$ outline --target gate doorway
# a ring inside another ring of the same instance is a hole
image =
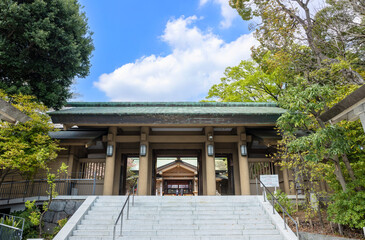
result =
[[[216,154],[215,158],[215,162],[216,184],[216,189],[220,195],[235,195],[234,180],[233,161],[232,154]]]
[[[201,154],[201,150],[154,150],[153,153],[152,170],[152,174],[151,195],[167,196],[178,195],[192,196],[202,194],[202,184]]]
[[[119,183],[119,195],[126,195],[133,185],[138,179],[139,173],[139,156],[134,154],[122,154],[121,159],[121,163]]]

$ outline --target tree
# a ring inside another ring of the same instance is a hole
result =
[[[365,43],[361,38],[365,32],[365,17],[357,12],[353,5],[334,0],[327,1],[328,5],[324,7],[314,14],[309,7],[310,0],[297,0],[293,1],[279,0],[231,0],[230,5],[237,9],[244,19],[249,19],[255,16],[261,17],[262,22],[258,27],[255,34],[260,43],[259,47],[253,50],[253,57],[258,63],[268,51],[274,54],[281,53],[289,57],[288,66],[292,73],[292,79],[287,79],[285,92],[278,101],[281,107],[290,110],[279,119],[278,125],[282,130],[293,134],[297,131],[305,131],[313,134],[310,139],[306,138],[295,138],[292,145],[297,144],[295,149],[300,156],[305,158],[312,156],[313,151],[322,154],[317,156],[317,160],[329,159],[335,163],[335,172],[338,180],[341,184],[343,190],[346,191],[346,181],[339,163],[341,158],[351,177],[352,181],[356,180],[347,156],[348,151],[340,144],[338,145],[334,139],[330,138],[334,131],[319,119],[320,114],[327,110],[334,103],[336,91],[347,89],[356,84],[363,83],[364,65],[363,51]],[[320,150],[308,151],[313,142],[318,139]],[[337,94],[337,96],[345,97],[346,94]],[[299,152],[298,147],[302,147]]]
[[[313,1],[309,0],[230,0],[230,5],[238,11],[244,20],[250,20],[255,16],[261,18],[261,23],[257,24],[255,35],[261,45],[253,51],[253,59],[259,58],[264,53],[268,51],[275,53],[279,51],[283,51],[293,58],[293,68],[298,74],[302,74],[312,83],[324,83],[324,74],[317,74],[312,76],[310,72],[327,70],[327,71],[336,69],[337,83],[349,83],[356,84],[363,83],[364,73],[364,57],[365,43],[364,39],[365,31],[365,16],[362,11],[364,5],[352,0],[328,0],[327,5],[317,6],[318,11],[314,12],[310,5]]]
[[[36,96],[38,100],[48,107],[58,109],[62,107],[71,96],[70,87],[75,77],[85,77],[89,73],[90,63],[89,58],[93,48],[91,33],[87,25],[85,14],[80,11],[80,6],[76,0],[1,0],[0,5],[0,87],[9,95],[20,93]]]
[[[16,173],[20,174],[26,178],[31,178],[40,170],[46,170],[49,162],[57,157],[57,152],[61,149],[55,141],[48,134],[49,132],[54,130],[52,123],[51,125],[50,117],[46,114],[47,108],[41,104],[37,103],[34,97],[23,95],[14,95],[10,98],[0,91],[0,97],[5,100],[9,101],[11,98],[12,105],[33,119],[23,123],[12,124],[4,121],[0,121],[0,186],[8,175]]]
[[[357,194],[354,201],[343,202],[350,194],[361,193],[364,189],[364,170],[362,162],[363,151],[357,146],[363,146],[363,140],[353,136],[364,133],[361,129],[349,123],[342,123],[334,125],[322,122],[319,116],[364,82],[365,72],[364,52],[365,48],[365,25],[364,4],[359,1],[347,0],[327,0],[325,5],[317,6],[316,13],[310,6],[311,0],[230,0],[230,5],[237,10],[244,20],[258,19],[262,21],[256,25],[255,36],[261,45],[252,49],[253,67],[246,64],[227,69],[231,82],[227,82],[225,77],[220,85],[213,86],[208,97],[218,97],[220,101],[235,99],[241,101],[273,100],[288,111],[279,118],[277,123],[279,132],[282,136],[276,157],[282,161],[282,165],[293,170],[297,182],[303,184],[306,195],[313,192],[319,200],[322,193],[317,191],[317,181],[327,180],[333,192],[328,208],[331,221],[356,227],[363,227],[365,213],[364,208],[358,208],[355,204],[364,199],[364,195]],[[281,78],[277,79],[276,97],[266,99],[261,96],[267,96],[266,88],[256,86],[273,86],[270,76],[274,73]],[[248,92],[253,94],[239,98],[239,94]],[[348,210],[343,214],[339,214],[341,207]],[[356,214],[356,218],[350,219],[351,213]],[[268,57],[278,61],[266,61]],[[321,218],[321,209],[317,212]]]
[[[55,173],[51,173],[49,168],[46,168],[47,174],[47,182],[49,186],[48,191],[46,191],[48,196],[48,200],[43,202],[42,209],[44,211],[40,211],[35,205],[35,199],[32,203],[28,200],[25,204],[26,208],[30,211],[30,214],[29,219],[34,226],[38,226],[39,235],[38,235],[41,239],[43,236],[43,218],[45,214],[49,209],[52,203],[54,198],[55,198],[59,195],[58,194],[56,190],[56,185],[55,181],[56,179],[60,179],[61,174],[67,173],[67,170],[68,166],[64,163],[62,163],[61,167],[58,169],[56,175]],[[68,218],[60,220],[60,221],[66,223],[67,219]]]
[[[209,91],[207,99],[216,99],[223,102],[277,102],[285,86],[285,84],[291,76],[290,71],[288,71],[285,57],[279,53],[274,55],[269,52],[267,52],[264,56],[256,61],[252,60],[250,61],[243,61],[237,66],[226,68],[224,75],[226,76],[221,79],[221,83],[213,85]]]

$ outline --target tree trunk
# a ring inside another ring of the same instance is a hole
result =
[[[0,189],[7,175],[9,174],[10,170],[11,169],[7,169],[3,170],[0,170],[0,177],[1,175],[0,182]]]
[[[347,170],[352,180],[352,181],[356,181],[356,178],[354,174],[353,170],[351,166],[348,158],[346,154],[343,154],[342,157],[343,161],[345,164]]]
[[[42,227],[43,215],[44,215],[46,211],[45,211],[41,213],[39,221],[39,238],[42,238]]]
[[[321,211],[321,202],[316,194],[316,197],[318,201],[318,214],[322,229],[323,229],[325,228],[323,219]]]
[[[343,228],[341,224],[338,224],[338,227],[340,235],[344,235],[343,230]]]
[[[346,182],[343,175],[342,170],[340,166],[339,160],[337,156],[333,159],[335,165],[335,169],[334,173],[335,173],[337,179],[341,185],[342,188],[345,193],[347,189],[346,185]]]
[[[330,224],[331,232],[334,233],[333,224],[331,221]]]
[[[42,227],[42,223],[44,214],[48,211],[49,207],[50,207],[53,200],[53,186],[52,184],[54,183],[50,183],[49,190],[49,199],[48,201],[47,210],[43,211],[40,216],[39,223],[39,238],[42,238],[43,232]]]

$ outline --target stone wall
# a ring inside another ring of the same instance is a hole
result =
[[[338,237],[326,235],[310,233],[306,232],[300,232],[300,239],[303,240],[355,240],[357,239],[352,239],[348,238]]]
[[[58,225],[58,221],[65,218],[69,219],[77,210],[81,205],[84,201],[85,200],[79,199],[57,199],[53,200],[50,206],[48,211],[44,214],[43,218],[44,226],[44,231],[48,233],[53,233],[54,228]]]

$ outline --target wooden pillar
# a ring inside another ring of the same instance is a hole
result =
[[[238,159],[238,153],[240,152],[234,151],[233,152],[232,156],[233,160],[233,165],[234,181],[235,195],[241,195],[240,178],[239,164]]]
[[[139,156],[139,170],[138,191],[138,195],[148,195],[149,191],[148,185],[149,175],[150,175],[148,171],[149,169],[149,162],[148,164],[149,156],[149,147],[148,140],[149,128],[147,127],[142,127],[141,130],[141,140],[140,145],[144,145],[147,147],[145,156]]]
[[[75,148],[74,146],[73,146],[68,147],[70,148],[68,158],[68,163],[67,174],[68,178],[72,178],[73,175],[75,170],[74,167],[74,161],[75,155],[74,157],[75,151],[74,152]]]
[[[239,164],[240,185],[241,187],[241,195],[250,195],[250,185],[249,170],[248,159],[248,155],[244,156],[242,156],[240,147],[242,146],[240,145],[247,145],[246,138],[245,128],[243,127],[237,127],[237,133],[239,137],[239,140],[237,145]]]
[[[156,169],[155,169],[157,158],[156,160],[154,155],[153,157],[153,150],[151,146],[148,149],[148,182],[147,180],[148,186],[148,195],[156,195],[156,173]]]
[[[81,170],[80,168],[81,168],[79,160],[80,156],[85,157],[87,157],[87,153],[86,152],[83,156],[81,152],[84,149],[80,149],[80,147],[75,147],[74,152],[75,150],[74,159],[74,167],[73,167],[75,174],[73,177],[78,178],[80,178],[80,174]]]
[[[289,195],[290,193],[289,178],[288,174],[288,170],[289,169],[285,168],[283,170],[283,175],[284,189],[285,193]]]
[[[163,179],[161,179],[160,184],[160,196],[164,195],[163,194]]]
[[[205,147],[206,173],[206,184],[207,182],[206,190],[207,188],[206,194],[209,195],[216,195],[216,187],[215,168],[215,161],[214,152],[213,156],[209,156],[208,153],[208,145],[213,145],[213,149],[214,148],[213,135],[213,127],[206,127],[205,130],[206,138]]]
[[[113,193],[113,189],[114,175],[115,167],[116,147],[116,143],[117,127],[109,127],[109,132],[107,138],[107,146],[111,145],[113,148],[112,156],[107,156],[106,159],[105,173],[103,191],[103,195],[112,195]]]
[[[201,171],[201,175],[199,181],[201,182],[202,190],[198,190],[203,194],[201,195],[207,195],[207,190],[206,173],[206,151],[205,142],[202,147],[201,166],[202,170]]]
[[[119,185],[122,183],[123,185],[123,181],[121,181],[121,176],[122,178],[123,176],[123,174],[121,174],[122,165],[122,158],[120,150],[116,149],[116,155],[115,160],[116,158],[115,165],[114,178],[113,195],[119,195],[120,193],[120,188],[124,187]],[[115,145],[118,146],[118,144]],[[122,167],[125,168],[125,166]],[[124,194],[126,194],[125,192]],[[123,170],[124,172],[124,169]]]
[[[198,181],[196,177],[195,176],[193,182],[194,186],[193,195],[196,196],[198,195]]]

